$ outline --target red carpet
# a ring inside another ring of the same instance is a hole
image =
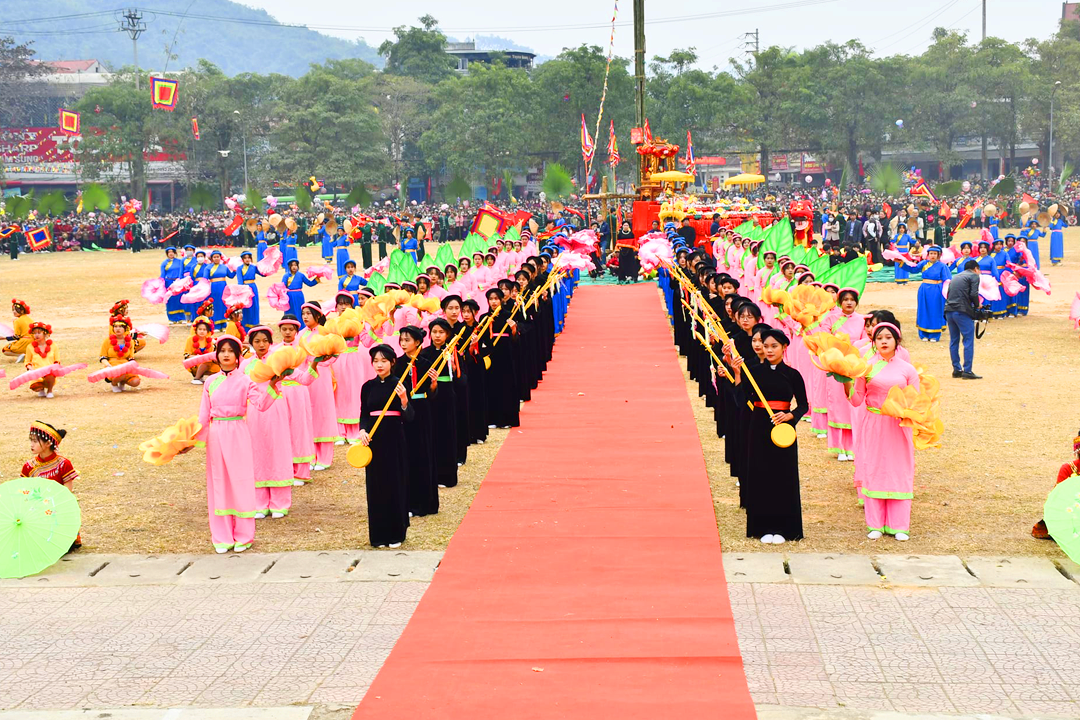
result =
[[[685,385],[655,284],[624,287],[582,287],[575,293],[568,320],[543,383],[523,409],[521,427],[511,432],[449,548],[433,582],[356,713],[354,718],[498,718],[723,718],[733,720],[757,717],[747,687],[728,598],[708,479]]]

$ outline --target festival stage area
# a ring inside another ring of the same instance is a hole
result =
[[[521,427],[510,433],[448,550],[433,582],[356,713],[355,718],[717,717],[718,708],[730,720],[755,717],[739,650],[722,564],[713,503],[692,410],[655,284],[647,283],[628,287],[580,287],[574,295],[568,320],[540,389],[523,408]]]

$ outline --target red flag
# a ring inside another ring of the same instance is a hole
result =
[[[696,161],[692,145],[691,133],[689,129],[687,131],[687,154],[685,160],[686,168],[686,172],[690,174],[694,174],[696,169]]]
[[[196,116],[191,118],[193,136],[195,140],[200,140],[200,134],[198,122]]]
[[[581,152],[586,163],[589,163],[595,153],[595,144],[588,131],[583,113],[581,119]]]
[[[617,140],[612,119],[610,122],[608,150],[608,164],[613,168],[617,166],[621,160],[618,148]]]
[[[131,211],[126,211],[118,220],[118,226],[121,228],[125,228],[136,221],[136,215]]]
[[[223,232],[227,236],[238,230],[244,221],[244,216],[237,214]]]
[[[653,144],[653,137],[649,123],[647,117],[644,122],[643,129],[643,136],[644,144],[649,145]]]
[[[892,212],[892,208],[887,202],[883,202],[882,211],[886,218],[891,218]]]
[[[1028,205],[1037,205],[1037,201],[1027,193],[1023,193],[1022,197],[1022,201],[1030,204]]]

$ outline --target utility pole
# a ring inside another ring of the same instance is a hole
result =
[[[985,179],[988,173],[988,138],[984,131],[981,138],[981,171],[980,176]],[[982,0],[982,33],[981,37],[982,41],[986,41],[986,0]],[[1001,154],[1001,149],[999,144],[999,158]]]
[[[987,0],[982,0],[982,40],[986,40],[986,12]]]
[[[760,44],[759,29],[756,29],[752,32],[747,32],[742,36],[745,40],[743,46],[756,58],[760,50]],[[750,49],[752,46],[752,52]]]
[[[133,51],[134,57],[136,90],[140,90],[140,75],[137,50],[137,39],[146,29],[146,24],[142,22],[143,16],[136,7],[124,11],[120,18],[120,25],[118,31],[127,32],[131,38],[133,43]]]
[[[645,110],[645,23],[644,0],[634,0],[633,7],[634,29],[636,103],[635,110],[636,127],[643,128],[646,119]],[[638,153],[639,167],[639,181],[642,176],[645,162],[644,157]]]

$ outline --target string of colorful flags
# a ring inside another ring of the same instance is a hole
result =
[[[607,58],[603,86],[595,129],[595,134],[598,138],[601,125],[608,86],[608,81],[610,73],[610,69],[614,53],[614,43],[616,22],[618,11],[618,0],[615,0],[614,5],[609,42],[609,50]],[[595,146],[593,146],[593,152],[590,156],[585,158],[586,167],[585,178],[585,186],[588,187],[588,179],[591,175],[593,158],[595,154]],[[584,152],[584,137],[587,136],[587,131],[583,126],[583,154]]]

